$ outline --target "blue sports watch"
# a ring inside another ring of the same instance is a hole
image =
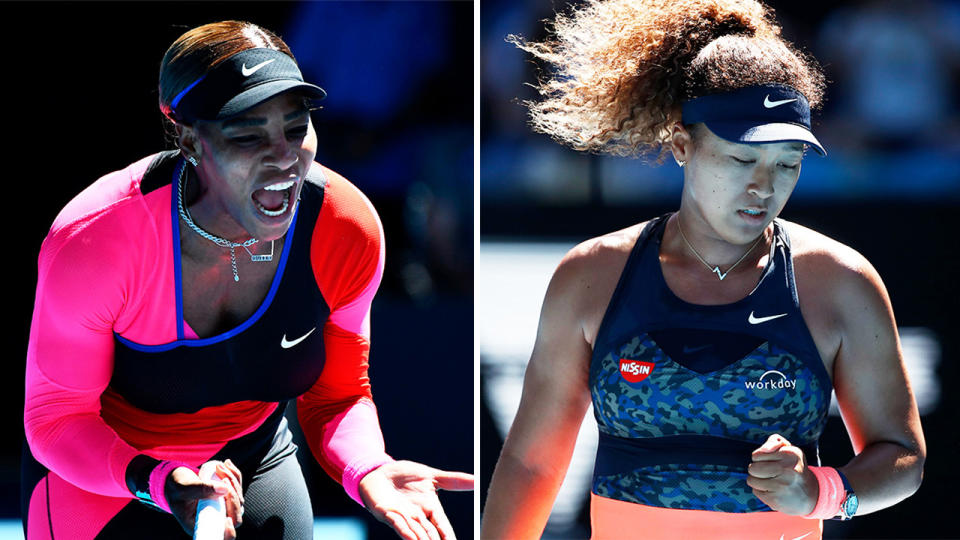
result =
[[[845,492],[845,496],[840,508],[840,514],[835,519],[837,519],[845,521],[851,519],[855,514],[858,508],[859,504],[858,498],[845,475],[837,469],[837,472],[842,481]]]

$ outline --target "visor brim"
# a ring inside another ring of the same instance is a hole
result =
[[[827,152],[817,138],[805,126],[789,123],[772,123],[760,125],[741,123],[709,122],[707,126],[714,134],[730,142],[748,144],[761,144],[785,142],[798,142],[807,144],[814,148],[821,156],[826,156]]]
[[[220,110],[215,119],[222,120],[237,115],[266,101],[280,94],[292,91],[301,92],[308,100],[317,101],[326,98],[326,93],[322,88],[309,83],[288,79],[265,82],[247,89],[230,99]]]

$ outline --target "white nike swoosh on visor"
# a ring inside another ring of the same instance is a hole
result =
[[[292,341],[288,341],[284,333],[281,343],[281,348],[287,349],[295,346],[307,338],[316,329],[314,326],[311,330],[301,337]]]
[[[787,316],[787,313],[763,317],[755,317],[754,313],[752,310],[748,317],[748,322],[754,325],[759,324],[782,317]]]
[[[270,59],[254,66],[250,68],[246,67],[245,62],[242,66],[241,70],[243,75],[247,77],[251,75],[266,65],[274,61],[276,59]]]
[[[777,101],[770,101],[768,94],[765,98],[764,103],[765,108],[772,108],[788,103],[793,102],[798,100],[798,98],[789,99]]]

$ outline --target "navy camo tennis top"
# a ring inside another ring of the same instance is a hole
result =
[[[591,491],[599,496],[651,506],[729,512],[771,511],[769,507],[754,496],[746,481],[751,452],[776,432],[804,450],[809,465],[819,465],[817,442],[825,425],[832,385],[801,314],[794,278],[789,240],[782,224],[774,220],[774,237],[767,265],[757,286],[747,297],[727,305],[693,305],[678,298],[667,286],[659,262],[660,245],[668,215],[648,222],[634,246],[600,327],[591,360],[589,382],[594,412],[599,428],[599,443]]]

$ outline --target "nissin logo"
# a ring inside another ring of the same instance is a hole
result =
[[[654,363],[622,358],[620,360],[620,374],[628,383],[637,383],[642,381],[647,378],[655,367]]]
[[[792,389],[796,389],[796,380],[788,380],[784,374],[775,370],[769,370],[759,377],[759,381],[744,381],[746,389],[766,390],[775,389],[782,389],[787,388]]]

